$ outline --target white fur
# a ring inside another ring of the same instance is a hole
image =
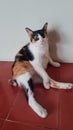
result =
[[[44,40],[40,35],[39,37],[39,41],[38,41],[35,43],[31,43],[29,46],[29,48],[34,56],[34,60],[29,62],[32,64],[32,65],[34,69],[40,76],[41,78],[42,76],[44,87],[48,89],[49,89],[49,80],[50,78],[45,70],[45,69],[47,66],[49,60],[48,55],[48,47],[49,49],[48,44],[48,39],[45,38]]]
[[[37,114],[38,115],[43,118],[45,118],[48,114],[46,109],[45,109],[39,104],[37,102],[32,95],[31,97],[30,95],[29,101],[29,105]]]
[[[28,83],[28,81],[31,77],[29,72],[26,73],[21,75],[16,78],[18,84],[21,88],[21,84],[23,84],[27,87],[25,88],[29,88]]]

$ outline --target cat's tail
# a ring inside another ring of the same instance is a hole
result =
[[[52,79],[50,79],[50,86],[51,88],[62,89],[69,89],[73,88],[73,83],[69,83],[59,82]]]

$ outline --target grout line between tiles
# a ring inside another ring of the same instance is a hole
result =
[[[5,123],[7,120],[14,106],[16,102],[17,98],[19,95],[20,89],[16,95],[15,99],[12,104],[12,106],[7,115],[6,119],[4,119],[3,126],[2,124],[1,130],[3,130]]]
[[[14,101],[13,102],[12,106],[10,110],[7,115],[6,120],[7,120],[15,104],[18,96],[19,96],[20,91],[19,90]]]
[[[60,130],[60,120],[61,122],[60,117],[61,117],[60,114],[61,116],[60,105],[60,96],[61,94],[59,90],[59,96],[58,109],[58,130]]]
[[[10,120],[6,120],[4,121],[9,122],[22,125],[26,126],[37,127],[37,129],[40,128],[44,128],[46,130],[59,130],[56,128],[51,128],[44,126],[40,126],[36,125],[34,126],[32,125],[34,124],[24,123],[20,121],[14,121]],[[2,130],[4,127],[1,129]]]
[[[58,129],[59,127],[59,90],[58,92],[58,97],[57,95],[58,100],[57,98],[58,102],[57,107],[57,113],[56,117],[57,123],[57,128],[55,129],[60,130]]]

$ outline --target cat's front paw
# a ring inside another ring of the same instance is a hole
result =
[[[49,82],[44,82],[43,84],[45,89],[50,89],[50,85]]]

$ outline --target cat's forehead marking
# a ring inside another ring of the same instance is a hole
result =
[[[33,31],[33,32],[32,36],[36,36],[34,35],[38,36],[39,35],[44,38],[45,36],[45,34],[43,30],[36,30],[38,31]]]
[[[44,31],[42,30],[36,30],[38,31],[33,31],[33,33],[38,34],[44,33]]]

